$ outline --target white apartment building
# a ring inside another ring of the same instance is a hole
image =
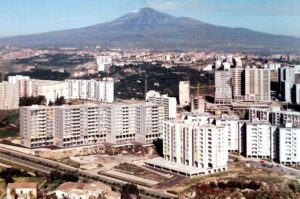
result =
[[[100,124],[103,124],[103,109],[100,109],[97,105],[93,104],[85,104],[87,105],[67,106],[62,106],[54,107],[55,116],[55,120],[54,144],[60,147],[68,147],[84,145],[95,144],[102,143],[106,141],[106,137],[109,132],[108,126],[105,125],[101,127]]]
[[[228,136],[228,151],[231,152],[238,152],[239,146],[239,130],[238,132],[239,127],[238,122],[239,124],[239,117],[236,115],[226,115],[224,114],[220,117],[222,118],[216,118],[215,120],[215,124],[218,126],[224,126],[224,131],[226,131]]]
[[[164,119],[164,106],[150,103],[138,103],[132,104],[116,103],[114,104],[88,104],[74,105],[52,106],[33,106],[20,108],[20,132],[21,142],[24,146],[32,148],[53,145],[61,147],[68,147],[101,143],[108,142],[115,144],[123,144],[135,142],[150,143],[157,139],[162,137],[162,123]]]
[[[192,172],[193,169],[197,170],[198,169],[200,173],[193,175],[213,173],[219,171],[223,171],[227,169],[228,153],[228,144],[227,132],[225,131],[223,126],[219,126],[208,124],[204,125],[200,125],[196,123],[185,121],[181,122],[169,121],[164,121],[164,143],[163,150],[164,158],[168,161],[178,164],[178,167],[182,167],[179,165],[184,165],[189,167]],[[181,174],[185,175],[181,170]]]
[[[96,60],[98,68],[98,71],[107,71],[109,69],[113,62],[112,61],[112,57],[110,56],[98,56]]]
[[[270,83],[271,85],[270,78],[270,71],[271,70],[267,69],[246,68],[245,71],[245,100],[250,101],[269,101],[271,100]]]
[[[300,104],[300,84],[295,84],[294,87],[294,92],[295,102],[296,104]]]
[[[261,121],[267,121],[276,126],[284,126],[290,122],[293,127],[299,127],[300,125],[300,113],[296,111],[287,110],[281,110],[277,108],[275,109],[262,109],[252,108],[250,109],[249,110],[249,119],[251,120],[255,118],[259,119]]]
[[[101,81],[93,80],[69,79],[67,80],[66,81],[68,85],[68,89],[69,93],[68,94],[70,99],[83,99],[94,100],[98,101],[109,102],[109,103],[114,101],[114,82],[112,78],[103,78]]]
[[[295,82],[295,72],[296,72],[294,67],[285,66],[278,69],[279,90],[282,100],[288,102],[292,102],[292,88]]]
[[[56,128],[55,123],[57,121],[55,117],[55,113],[53,108],[45,106],[32,106],[28,107],[20,107],[20,136],[22,145],[29,147],[36,147],[49,146],[54,144],[53,139]]]
[[[4,81],[2,82],[0,82],[0,110],[6,110],[17,109],[19,106],[19,91],[18,87],[16,83],[11,83]]]
[[[284,127],[280,128],[279,127],[278,138],[278,153],[277,158],[279,163],[282,164],[300,164],[300,128]]]
[[[158,104],[162,104],[164,107],[165,116],[165,120],[174,119],[176,119],[177,111],[177,102],[175,97],[168,97],[168,95],[160,95],[160,93],[152,90],[151,90],[146,93],[146,101]]]
[[[240,101],[245,99],[244,94],[244,86],[245,86],[243,82],[244,80],[244,69],[242,68],[235,68],[231,70],[232,74],[232,87],[233,97],[234,101]]]
[[[179,84],[179,100],[180,106],[188,106],[190,103],[190,81],[180,81]]]
[[[244,131],[242,137],[243,135],[242,142],[244,143],[241,151],[246,157],[263,158],[273,159],[274,157],[274,134],[276,131],[277,126],[272,126],[269,122],[261,121],[257,120],[249,121],[245,122],[245,126],[243,130]]]
[[[65,82],[58,81],[42,80],[32,80],[32,92],[31,96],[37,96],[41,95],[46,97],[47,103],[51,101],[54,102],[55,102],[56,99],[61,97],[65,97],[65,99],[69,99],[68,90],[68,84]]]
[[[215,102],[218,103],[230,103],[232,100],[232,89],[231,76],[231,72],[229,71],[215,71]]]
[[[45,96],[47,103],[51,102],[55,102],[57,98],[63,97],[68,100],[69,99],[83,99],[99,101],[105,102],[109,102],[109,103],[114,101],[114,83],[112,78],[104,78],[100,81],[94,80],[75,80],[57,81],[47,80],[31,79],[27,76],[16,75],[18,76],[9,76],[7,82],[0,82],[0,109],[14,109],[18,108],[19,102],[20,97],[40,96]]]
[[[19,96],[20,97],[38,96],[40,95],[45,96],[47,102],[51,101],[53,102],[58,98],[63,96],[65,99],[69,99],[68,90],[68,84],[65,82],[61,81],[43,80],[35,79],[31,79],[27,76],[24,76],[18,75],[16,76],[10,76],[8,77],[9,83],[16,84],[18,88]]]

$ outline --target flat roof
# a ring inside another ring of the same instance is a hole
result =
[[[185,165],[181,163],[175,163],[167,160],[161,157],[157,157],[155,158],[150,159],[143,161],[147,164],[149,164],[164,168],[168,169],[182,173],[191,175],[201,173],[205,173],[206,170],[202,168],[193,167]]]

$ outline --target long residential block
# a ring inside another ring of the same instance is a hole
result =
[[[135,142],[150,143],[157,139],[162,137],[162,125],[164,118],[164,106],[150,103],[137,103],[133,104],[115,103],[113,104],[90,104],[74,105],[52,106],[32,106],[20,108],[20,132],[21,142],[24,146],[32,148],[37,147],[41,147],[53,145],[61,147],[69,147],[107,142],[115,144],[123,144]]]

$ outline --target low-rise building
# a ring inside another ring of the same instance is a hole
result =
[[[37,183],[8,183],[7,187],[6,198],[9,199],[21,199],[34,198],[38,198],[37,187]]]
[[[62,184],[53,191],[53,192],[58,199],[96,199],[104,197],[106,198],[113,199],[118,199],[122,198],[120,193],[111,191],[111,187],[105,184],[98,181],[98,182],[85,183],[79,182],[66,182]]]

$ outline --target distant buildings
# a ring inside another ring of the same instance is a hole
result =
[[[270,74],[270,70],[266,69],[246,68],[245,71],[245,100],[248,101],[270,101],[271,99],[271,85]]]
[[[102,71],[109,71],[107,70],[111,67],[113,62],[112,61],[112,57],[110,56],[98,56],[96,60],[98,68],[98,71],[104,72]]]
[[[90,80],[70,79],[66,80],[68,87],[69,95],[68,95],[70,99],[85,99],[98,101],[109,102],[113,102],[114,100],[114,82],[112,78],[104,78],[100,81],[94,80]]]
[[[232,74],[232,84],[233,100],[236,101],[241,101],[245,99],[244,92],[245,94],[245,84],[244,69],[242,68],[234,68],[231,70]]]
[[[240,68],[235,68],[230,70],[221,70],[215,71],[215,103],[231,103],[233,99],[233,101],[271,101],[271,90],[270,69],[244,68],[246,69]]]
[[[180,81],[179,84],[179,100],[180,106],[186,106],[190,104],[190,81]]]
[[[224,70],[220,71],[215,71],[215,102],[218,103],[230,103],[232,100],[232,90],[231,75],[231,71],[227,71]]]
[[[162,123],[165,117],[163,105],[148,103],[135,103],[131,104],[117,103],[112,104],[89,104],[75,105],[53,106],[33,106],[20,108],[20,133],[21,141],[24,146],[32,148],[55,145],[61,147],[69,147],[101,143],[107,142],[117,144],[123,144],[135,142],[147,143],[151,143],[162,136]]]
[[[175,97],[168,97],[168,95],[160,95],[160,93],[152,90],[150,91],[148,91],[146,95],[146,101],[149,102],[150,102],[163,105],[164,107],[165,116],[165,120],[176,119],[177,113],[177,102]]]
[[[17,109],[18,107],[20,97],[45,96],[47,103],[51,102],[55,102],[56,98],[63,97],[66,99],[82,99],[99,101],[106,102],[114,102],[114,83],[112,78],[105,78],[101,81],[93,80],[75,80],[57,81],[47,80],[31,79],[27,76],[22,76],[19,75],[15,76],[9,76],[7,82],[0,82],[0,109]]]

